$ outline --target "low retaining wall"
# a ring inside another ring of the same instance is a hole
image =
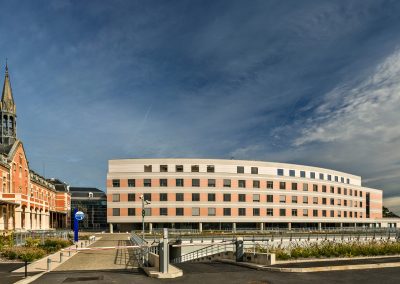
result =
[[[149,253],[148,256],[148,262],[151,267],[142,267],[145,272],[149,277],[158,278],[174,278],[179,277],[183,275],[183,271],[174,266],[170,264],[168,266],[168,271],[167,273],[163,273],[159,272],[159,255],[153,253]]]
[[[246,253],[248,252],[244,253],[243,261],[246,262],[258,264],[263,265],[274,265],[276,262],[276,258],[274,253]],[[236,260],[236,256],[235,252],[231,251],[227,251],[229,252],[223,252],[211,255],[198,258],[199,259],[192,260],[192,262],[211,262],[211,261],[227,259],[232,260]]]

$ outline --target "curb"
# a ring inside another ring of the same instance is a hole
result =
[[[269,266],[265,266],[249,263],[241,262],[237,262],[229,260],[219,260],[219,262],[245,267],[257,270],[271,271],[276,272],[302,273],[317,272],[335,271],[356,270],[374,269],[385,268],[389,268],[400,267],[400,262],[390,262],[386,263],[366,264],[345,265],[331,266],[317,267],[297,268],[284,268]]]

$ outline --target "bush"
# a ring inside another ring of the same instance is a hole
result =
[[[69,246],[73,244],[72,243],[70,240],[58,239],[54,238],[56,239],[47,239],[45,240],[43,245],[39,246],[45,250],[49,253],[51,253],[57,251],[61,249]]]
[[[2,254],[5,257],[9,259],[21,259],[21,260],[30,262],[34,260],[39,259],[45,256],[46,255],[46,251],[40,248],[26,247],[9,247],[11,248],[7,248],[3,249]]]
[[[28,247],[38,247],[40,243],[40,239],[34,238],[27,238],[25,242],[25,246]]]
[[[346,257],[369,256],[389,255],[394,254],[400,254],[400,242],[397,242],[388,240],[386,241],[375,241],[361,242],[357,241],[349,242],[345,242],[325,241],[318,243],[311,243],[307,242],[299,243],[292,243],[290,248],[272,247],[268,249],[259,247],[258,252],[268,252],[275,253],[278,260],[282,260],[302,258],[308,258],[315,257],[313,258],[328,257]]]

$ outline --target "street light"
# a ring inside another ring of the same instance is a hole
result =
[[[151,202],[147,200],[144,199],[144,195],[142,195],[144,194],[140,195],[140,198],[142,202],[142,238],[144,241],[144,225],[145,209],[145,205],[147,205],[151,204]]]

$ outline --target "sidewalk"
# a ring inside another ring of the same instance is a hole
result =
[[[63,254],[62,261],[60,261],[60,255],[62,250],[43,258],[33,262],[29,264],[27,268],[28,274],[35,274],[34,276],[30,276],[15,283],[21,284],[28,283],[33,281],[41,276],[46,272],[51,271],[55,269],[63,263],[71,258],[79,252],[75,251],[68,252],[64,251]],[[85,244],[89,245],[89,240],[83,240],[65,249],[67,250],[70,249],[72,250],[76,248],[76,245],[78,245],[78,248],[85,247]],[[23,266],[11,272],[13,273],[25,273],[25,266]],[[51,270],[47,270],[47,264],[49,258],[51,260],[50,269]],[[91,245],[102,238],[96,238],[96,240],[90,244]]]

